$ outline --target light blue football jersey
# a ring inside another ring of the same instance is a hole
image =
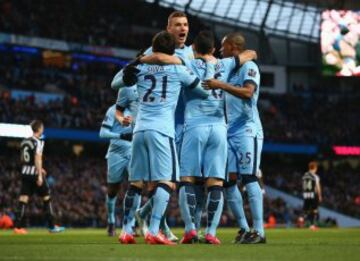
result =
[[[146,130],[155,130],[174,139],[175,132],[175,108],[177,104],[179,95],[182,87],[188,87],[191,89],[199,87],[200,80],[183,65],[155,65],[141,64],[136,67],[139,69],[137,86],[139,95],[139,106],[134,133]]]
[[[211,124],[216,123],[225,124],[224,105],[224,97],[223,93],[219,90],[209,90],[207,91],[209,95],[207,99],[202,99],[195,95],[187,89],[184,93],[186,106],[185,109],[185,124],[187,127],[192,126],[196,126],[206,124]],[[205,80],[207,75],[211,75],[211,78],[213,78],[215,73],[215,65],[208,67],[206,62],[202,59],[195,59],[190,62],[190,68],[200,80]],[[213,71],[210,74],[208,71],[206,71],[210,69]]]
[[[119,89],[117,98],[116,102],[116,106],[128,110],[134,121],[133,120],[133,125],[135,124],[136,114],[137,116],[139,98],[136,85],[132,85],[134,86]]]
[[[234,135],[247,136],[255,137],[256,136],[260,138],[263,137],[262,131],[262,127],[257,106],[258,96],[259,98],[260,78],[260,74],[259,69],[256,63],[250,60],[240,67],[240,69],[230,76],[229,83],[240,88],[248,81],[252,83],[256,86],[253,96],[249,99],[242,99],[234,96],[226,92],[226,104],[228,123],[228,136],[230,137]]]
[[[194,53],[192,47],[192,46],[183,45],[185,46],[182,48],[176,48],[175,51],[175,55],[180,58],[181,58],[184,63],[186,67],[190,68],[191,66],[190,62],[194,59]],[[176,107],[175,116],[175,122],[177,126],[181,126],[179,127],[181,128],[177,127],[177,130],[181,130],[184,122],[184,118],[185,104],[184,100],[185,98],[183,94],[181,93]],[[147,55],[152,54],[152,47],[151,47],[146,50],[144,54]],[[181,136],[181,131],[179,131],[180,133],[176,134]]]
[[[119,138],[115,139],[111,139],[106,157],[108,157],[110,153],[121,153],[128,154],[129,146],[129,142],[124,140],[120,139],[120,134],[124,133],[128,133],[131,132],[131,127],[125,127],[121,125],[115,117],[116,105],[114,104],[107,110],[106,114],[102,123],[101,128],[104,128],[109,130],[114,133],[118,133],[119,134]]]

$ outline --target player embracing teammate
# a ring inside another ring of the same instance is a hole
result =
[[[255,174],[259,168],[263,137],[261,124],[256,105],[259,93],[260,74],[257,65],[251,61],[257,55],[253,52],[244,52],[245,41],[241,34],[236,33],[226,36],[223,41],[222,54],[227,59],[217,59],[212,56],[214,49],[214,39],[210,32],[201,32],[195,40],[194,45],[196,59],[191,61],[194,55],[185,44],[188,31],[188,24],[186,15],[180,12],[175,12],[169,16],[167,32],[161,32],[154,37],[152,49],[147,51],[148,56],[141,59],[142,64],[133,64],[125,69],[124,82],[129,80],[128,69],[131,67],[136,79],[140,104],[135,126],[131,160],[130,177],[131,186],[139,193],[146,182],[152,192],[147,212],[151,211],[150,226],[145,235],[145,242],[152,244],[173,244],[159,229],[171,193],[179,176],[178,161],[180,161],[180,171],[181,181],[179,191],[179,204],[185,224],[185,234],[180,243],[193,243],[198,241],[199,215],[203,206],[203,187],[199,188],[199,184],[204,184],[208,192],[206,207],[208,219],[205,240],[208,244],[220,244],[220,240],[216,237],[216,229],[219,223],[224,203],[223,186],[225,182],[225,194],[227,201],[239,223],[240,230],[235,240],[236,243],[265,243],[265,238],[262,220],[262,194]],[[246,186],[255,229],[250,231],[244,214],[242,198],[236,183],[239,178]],[[184,98],[184,125],[177,124],[175,133],[175,110],[179,96]],[[124,230],[119,240],[123,243],[135,243],[133,236]],[[136,203],[131,205],[129,212],[134,213],[137,207]],[[226,170],[227,154],[229,170],[229,176]],[[174,139],[175,138],[179,155],[178,159]],[[172,56],[174,52],[181,60]],[[226,116],[228,120],[228,130],[226,126]]]

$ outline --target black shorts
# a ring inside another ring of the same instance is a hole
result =
[[[20,195],[24,195],[31,196],[35,193],[39,196],[42,197],[49,196],[50,194],[50,189],[46,179],[45,177],[43,183],[40,187],[36,184],[37,178],[37,176],[28,177],[26,176],[24,177],[22,177],[21,188],[21,190]]]
[[[303,210],[305,211],[309,211],[316,210],[318,208],[319,204],[319,202],[317,198],[313,199],[304,199],[304,203]]]

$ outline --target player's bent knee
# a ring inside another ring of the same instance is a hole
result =
[[[170,194],[172,193],[172,191],[176,189],[176,187],[175,183],[174,183],[167,181],[161,181],[157,184],[157,188],[161,188],[160,187],[166,191]]]
[[[162,185],[165,185],[171,189],[171,190],[175,190],[176,188],[176,184],[170,181],[159,181],[157,185],[157,187],[165,187]]]
[[[206,180],[206,186],[209,188],[213,186],[218,186],[222,187],[223,185],[223,180],[221,179],[214,178],[210,178]]]
[[[148,182],[147,185],[147,190],[150,191],[154,191],[156,187],[157,183],[155,182]]]
[[[25,195],[20,195],[19,200],[21,202],[27,204],[29,200],[29,196]]]
[[[242,182],[244,185],[254,182],[258,182],[258,178],[254,175],[242,175]]]
[[[130,185],[136,187],[140,189],[143,189],[144,185],[144,182],[142,181],[133,181],[135,182],[131,182]]]
[[[187,176],[186,177],[182,177],[180,178],[181,182],[185,182],[192,183],[194,184],[196,181],[195,177]]]

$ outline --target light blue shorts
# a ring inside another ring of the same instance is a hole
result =
[[[262,148],[263,144],[263,138],[254,137],[248,136],[243,136],[239,137],[233,136],[228,139],[228,173],[236,173],[239,175],[255,175],[258,170],[260,166]]]
[[[130,166],[130,174],[129,181],[159,181],[161,180],[177,182],[179,178],[179,170],[176,150],[174,140],[171,138],[156,131],[150,130],[137,132],[133,135],[132,150],[132,156]]]
[[[117,183],[121,182],[125,179],[127,178],[129,167],[131,155],[129,154],[126,155],[117,153],[109,153],[107,159],[107,183]]]
[[[227,152],[227,130],[225,125],[207,125],[190,127],[185,129],[183,140],[181,147],[180,164],[180,176],[183,177],[190,176],[206,178],[214,178],[225,179]]]

